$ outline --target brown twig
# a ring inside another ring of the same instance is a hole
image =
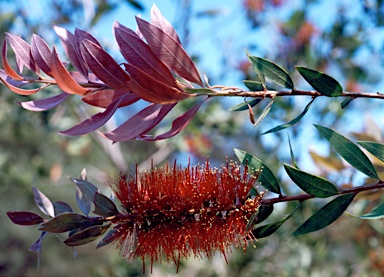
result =
[[[309,199],[316,198],[315,196],[308,194],[298,194],[300,195],[286,196],[282,196],[274,198],[264,199],[262,200],[262,204],[273,204],[282,202],[297,201],[298,201],[302,202]],[[360,192],[372,190],[384,188],[384,181],[378,181],[378,183],[374,185],[366,186],[361,186],[342,190],[336,195],[341,195],[355,193],[360,193]]]

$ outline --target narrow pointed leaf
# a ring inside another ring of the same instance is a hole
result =
[[[289,122],[275,127],[263,133],[262,135],[270,133],[277,132],[292,126],[300,121],[308,111],[313,102],[314,102],[315,98],[313,98],[306,106],[302,113],[298,116]]]
[[[53,203],[54,208],[55,216],[58,216],[60,214],[69,212],[73,212],[73,211],[70,205],[64,202],[60,201],[57,201]]]
[[[204,86],[197,70],[193,62],[180,44],[172,37],[157,27],[137,17],[136,18],[137,23],[141,32],[145,38],[148,44],[156,56],[173,70],[179,75],[184,78],[203,87]]]
[[[230,108],[229,111],[241,111],[248,110],[250,105],[250,107],[252,107],[256,106],[262,99],[263,98],[256,98],[249,101],[245,101],[242,103],[236,105]]]
[[[244,85],[251,91],[264,91],[264,89],[262,83],[257,81],[249,80],[243,80]],[[272,90],[276,90],[275,89],[269,86],[266,86],[267,90],[274,91]]]
[[[258,124],[262,123],[261,122],[266,116],[269,112],[274,102],[274,99],[272,99],[264,109],[259,117],[253,125],[255,128]]]
[[[319,125],[315,125],[315,126],[323,137],[325,137],[335,150],[339,154],[351,165],[358,170],[363,173],[370,177],[375,179],[379,179],[376,171],[372,164],[366,155],[362,151],[362,150],[351,141],[340,134],[328,128]]]
[[[357,217],[364,219],[379,219],[384,217],[384,203],[383,203],[372,210],[372,211]]]
[[[95,240],[101,236],[109,229],[110,225],[111,224],[105,224],[107,225],[99,226],[92,226],[78,232],[77,232],[66,239],[64,242],[67,246],[77,246],[86,244]]]
[[[257,218],[255,219],[254,224],[255,225],[260,223],[267,219],[272,213],[274,209],[274,205],[272,204],[261,204],[258,210]]]
[[[116,236],[120,235],[119,234],[119,232],[117,230],[113,229],[111,230],[110,230],[98,244],[96,248],[99,248],[107,245],[115,241]]]
[[[51,109],[55,107],[64,101],[70,94],[64,92],[58,95],[51,97],[43,99],[35,100],[24,102],[18,102],[19,105],[28,110],[33,111],[39,112],[44,111]]]
[[[251,64],[253,69],[257,75],[259,79],[263,89],[264,91],[266,85],[265,74],[262,72],[260,70],[257,66],[257,63],[254,63],[251,58],[252,56],[246,51],[247,52],[247,56]]]
[[[104,125],[113,115],[116,111],[120,104],[126,96],[122,96],[113,102],[102,112],[96,114],[73,127],[67,130],[58,132],[64,135],[71,136],[77,136],[85,134],[92,132],[97,129]]]
[[[357,143],[367,150],[370,153],[377,158],[384,162],[384,144],[376,142],[364,141],[358,141]]]
[[[342,109],[346,108],[352,101],[353,99],[354,101],[355,97],[347,97],[342,101],[341,105],[340,103]]]
[[[284,164],[284,167],[287,173],[294,183],[300,187],[304,191],[309,194],[319,198],[326,198],[335,195],[339,193],[337,187],[327,180],[321,177],[307,173],[303,171],[297,169],[287,164]]]
[[[44,218],[43,218],[39,215],[31,212],[25,211],[8,211],[7,214],[11,221],[15,224],[27,226],[32,225],[36,225],[41,223],[44,222]]]
[[[88,68],[76,46],[75,39],[74,35],[70,32],[62,27],[54,26],[54,29],[60,40],[63,46],[65,52],[69,59],[71,63],[76,69],[79,72],[85,77],[89,76],[88,75]]]
[[[151,9],[151,24],[152,24],[157,27],[170,36],[177,42],[181,45],[181,42],[178,36],[176,31],[173,27],[162,14],[156,5],[154,3]]]
[[[46,232],[55,233],[61,233],[78,229],[79,228],[83,228],[88,225],[92,223],[92,220],[82,215],[75,213],[62,213],[49,221],[42,224],[40,226],[39,230],[48,231]]]
[[[339,218],[348,207],[354,198],[356,194],[347,194],[338,197],[329,202],[314,214],[299,227],[292,235],[295,236],[301,235],[320,230],[331,224]]]
[[[76,195],[77,204],[84,214],[88,215],[90,211],[91,207],[91,205],[93,202],[95,193],[98,192],[98,188],[96,186],[89,182],[85,180],[80,179],[70,178],[76,185],[77,186]]]
[[[60,60],[56,51],[56,48],[53,48],[52,55],[51,64],[52,68],[52,76],[55,80],[58,86],[65,92],[72,94],[84,95],[84,94],[88,93],[89,90],[79,85],[73,78]]]
[[[74,35],[76,46],[77,47],[79,47],[81,43],[82,40],[85,39],[89,41],[90,41],[95,44],[101,48],[103,47],[101,45],[96,38],[89,33],[83,30],[76,28],[75,31]]]
[[[173,75],[165,64],[154,54],[150,48],[135,32],[128,28],[122,25],[115,21],[113,28],[115,37],[119,47],[120,51],[126,60],[131,64],[143,71],[144,71],[153,78],[166,84],[169,86],[176,87],[175,79]]]
[[[0,81],[13,92],[20,95],[31,95],[41,90],[41,88],[31,89],[22,89],[15,86],[10,83],[1,77],[0,76]]]
[[[277,231],[291,216],[295,213],[300,206],[299,204],[292,213],[283,217],[282,219],[276,222],[269,224],[264,225],[256,228],[252,231],[253,235],[257,238],[262,238],[267,237],[271,235]]]
[[[115,204],[107,197],[97,192],[96,194],[95,192],[94,198],[95,210],[92,212],[94,213],[101,216],[106,217],[113,216],[119,214],[119,213]]]
[[[167,105],[151,104],[129,119],[121,125],[116,129],[109,133],[102,133],[103,136],[115,142],[122,141],[126,141],[134,139],[146,134],[149,131],[155,127],[168,113],[176,104]]]
[[[253,56],[249,56],[249,58],[253,66],[253,68],[256,68],[270,80],[276,84],[286,88],[293,89],[294,87],[293,81],[285,69],[270,61],[265,59]]]
[[[343,93],[343,89],[339,82],[337,81],[332,77],[322,72],[307,68],[298,66],[295,67],[304,78],[315,90],[324,95],[331,97],[341,96]]]
[[[129,72],[131,77],[135,84],[132,89],[133,92],[143,99],[150,102],[160,104],[169,104],[173,103],[178,102],[185,99],[196,96],[196,94],[191,94],[185,93],[174,87],[172,87],[153,78],[145,72],[138,68],[130,64],[125,64],[125,69]]]
[[[290,139],[289,134],[288,135],[288,139],[290,151],[291,160],[293,164],[296,167],[294,168],[300,169],[296,162],[295,155],[294,155]]]
[[[45,73],[50,76],[52,76],[51,69],[51,60],[52,56],[51,51],[48,46],[47,44],[42,38],[35,34],[33,34],[31,42],[31,50],[32,56],[34,60],[41,70]]]
[[[43,239],[50,233],[43,231],[38,239],[33,243],[29,249],[29,251],[38,252],[39,257],[40,259],[40,256],[42,248],[42,243]]]
[[[19,72],[22,72],[23,66],[25,66],[30,70],[35,73],[38,74],[38,69],[32,57],[31,52],[31,48],[29,44],[21,38],[15,35],[8,33],[6,33],[6,35],[7,39],[16,55]]]
[[[19,75],[9,64],[7,58],[7,39],[5,38],[3,43],[2,52],[2,63],[5,73],[11,78],[15,80],[23,80],[24,78]]]
[[[172,123],[172,125],[171,130],[158,136],[154,138],[146,139],[146,140],[150,141],[154,141],[166,139],[172,137],[176,135],[185,129],[188,124],[189,124],[196,114],[201,105],[209,98],[205,98],[204,100],[197,104],[181,115],[175,119]]]
[[[278,182],[272,171],[268,168],[269,167],[256,157],[242,150],[238,149],[233,149],[236,155],[240,161],[243,165],[247,165],[250,167],[250,171],[252,174],[252,171],[257,170],[262,170],[262,171],[258,179],[258,182],[264,187],[270,191],[278,194],[281,195],[281,190]]]
[[[102,81],[109,86],[115,89],[127,91],[130,91],[131,88],[130,83],[130,78],[126,72],[121,68],[113,58],[98,45],[84,38],[81,42],[81,52],[89,67],[96,76]]]
[[[48,198],[48,197],[44,195],[41,191],[34,187],[32,187],[32,189],[34,196],[34,200],[38,208],[45,214],[51,217],[54,217],[54,208],[52,203]]]
[[[141,98],[135,94],[131,92],[116,90],[100,90],[88,95],[84,96],[81,100],[90,105],[102,108],[106,108],[114,101],[119,98],[123,96],[125,96],[123,101],[120,103],[119,107],[122,107],[127,106],[136,102]]]

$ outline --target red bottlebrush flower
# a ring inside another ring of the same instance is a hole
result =
[[[215,251],[220,251],[226,257],[231,245],[246,247],[249,239],[255,239],[247,225],[251,215],[257,211],[261,201],[261,195],[251,199],[249,192],[254,186],[259,174],[251,175],[247,173],[247,166],[242,171],[240,166],[232,162],[228,162],[220,168],[212,168],[208,161],[203,165],[194,166],[189,165],[185,168],[177,167],[175,162],[174,167],[153,168],[149,171],[137,172],[133,175],[122,175],[115,189],[116,196],[121,202],[125,210],[116,220],[113,232],[108,239],[117,242],[124,257],[131,258],[140,257],[143,261],[149,257],[152,269],[153,262],[164,260],[174,262],[178,267],[181,259],[192,256],[199,258],[211,258]]]

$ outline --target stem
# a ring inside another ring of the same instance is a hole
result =
[[[286,91],[250,91],[236,90],[222,90],[215,92],[204,92],[198,94],[200,95],[204,95],[212,97],[224,96],[235,97],[243,97],[264,98],[272,98],[280,96],[311,96],[313,97],[326,96],[316,91],[304,91],[300,90]],[[365,98],[384,99],[384,95],[378,92],[374,93],[364,92],[344,92],[339,96],[346,97],[361,98]]]
[[[264,199],[262,200],[262,204],[273,204],[281,202],[296,201],[298,201],[302,202],[309,199],[316,198],[315,196],[308,194],[298,194],[300,195],[287,196],[275,197],[277,198]],[[378,183],[374,185],[366,186],[362,186],[346,189],[340,191],[337,195],[341,195],[353,193],[358,193],[371,190],[384,188],[384,181],[378,181]]]

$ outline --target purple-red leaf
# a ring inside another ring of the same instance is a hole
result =
[[[98,188],[94,185],[86,180],[71,178],[72,181],[77,185],[76,196],[77,203],[80,209],[87,215],[89,214],[91,208],[91,204],[93,203],[95,193],[98,192]]]
[[[84,38],[81,42],[81,52],[89,67],[96,76],[102,81],[106,84],[115,89],[129,91],[131,90],[131,79],[127,73],[117,64],[115,60],[98,45]]]
[[[60,131],[61,134],[69,136],[77,136],[89,133],[99,128],[103,125],[110,119],[117,109],[122,101],[124,100],[125,96],[123,96],[115,100],[108,106],[104,112],[101,112],[96,114],[90,118],[89,118],[85,120],[79,124],[69,129],[64,131]]]
[[[10,211],[8,212],[7,213],[8,217],[10,218],[13,223],[26,226],[39,224],[45,221],[44,220],[40,215],[27,211]]]
[[[133,65],[129,64],[124,64],[126,70],[130,73],[131,77],[135,84],[132,89],[133,92],[143,99],[150,102],[160,104],[169,104],[173,103],[178,102],[187,98],[196,96],[196,94],[189,94],[181,91],[176,88],[167,85],[153,78],[152,77]]]
[[[68,212],[73,212],[73,211],[70,205],[65,202],[59,201],[57,201],[53,203],[55,214],[55,216],[59,216],[57,215]]]
[[[79,228],[83,228],[93,223],[92,219],[90,219],[82,215],[75,213],[63,213],[59,215],[44,223],[40,226],[39,230],[46,231],[52,233],[61,233],[78,229]]]
[[[51,60],[52,56],[51,51],[48,46],[47,44],[42,38],[35,34],[33,34],[31,42],[31,51],[33,59],[43,72],[52,77],[51,68]]]
[[[180,44],[172,37],[159,28],[144,20],[137,17],[136,16],[136,20],[141,32],[145,38],[148,44],[156,56],[179,75],[187,80],[192,82],[198,84],[203,87],[204,86],[202,82],[198,72],[193,62]]]
[[[145,138],[144,140],[150,141],[154,141],[166,139],[172,137],[176,135],[186,128],[186,127],[194,117],[202,104],[207,98],[202,101],[174,120],[172,124],[171,130],[158,136],[154,138]]]
[[[99,193],[94,194],[94,198],[95,210],[92,212],[94,213],[101,216],[105,217],[114,216],[118,214],[120,214],[119,213],[116,206],[113,201],[104,195]]]
[[[48,198],[48,197],[44,195],[41,191],[34,187],[32,187],[32,189],[34,196],[34,200],[39,209],[45,214],[51,217],[54,217],[54,208],[52,203]]]
[[[88,68],[81,55],[80,52],[78,52],[75,41],[75,36],[70,32],[62,27],[54,26],[55,31],[58,36],[59,37],[67,56],[68,56],[69,60],[72,64],[83,76],[87,78],[88,74]]]
[[[97,45],[101,48],[102,48],[101,44],[98,41],[98,40],[89,33],[83,30],[77,28],[76,27],[74,36],[75,38],[75,42],[77,47],[80,47],[82,39],[86,39],[92,42]],[[81,49],[79,48],[78,48],[79,50]]]
[[[111,224],[105,224],[107,225],[99,226],[92,226],[78,232],[77,232],[69,237],[65,240],[64,241],[65,244],[69,246],[77,246],[86,244],[95,240],[99,237],[103,235],[109,228]]]
[[[165,64],[159,60],[148,46],[135,32],[128,28],[122,25],[117,22],[115,22],[113,26],[114,34],[119,47],[119,49],[122,54],[127,61],[141,70],[144,71],[155,79],[160,81],[170,86],[176,86],[174,77]]]
[[[55,107],[65,100],[70,94],[64,92],[58,95],[51,97],[43,99],[24,102],[18,102],[19,105],[28,110],[37,112],[44,111],[51,109]]]
[[[114,101],[119,98],[123,96],[125,96],[123,100],[119,105],[119,107],[124,107],[136,102],[136,101],[140,100],[140,97],[133,93],[125,91],[113,90],[107,89],[109,90],[103,90],[97,91],[91,94],[84,96],[81,100],[90,105],[102,108],[106,108]]]
[[[117,229],[111,229],[106,235],[99,243],[96,248],[99,248],[109,244],[115,241],[115,238],[119,236],[120,235]]]
[[[31,95],[41,90],[41,88],[33,89],[22,89],[15,86],[10,83],[1,77],[0,76],[0,81],[12,91],[16,93],[16,94],[25,95]]]
[[[79,85],[70,74],[60,60],[58,56],[55,47],[52,52],[52,76],[55,80],[58,86],[64,91],[68,93],[73,94],[84,95],[89,92],[89,89],[87,89]]]
[[[43,231],[38,239],[33,243],[29,249],[29,251],[38,252],[39,252],[39,257],[42,249],[42,241],[49,233]]]
[[[22,72],[23,66],[26,66],[28,69],[37,74],[39,70],[35,63],[31,54],[31,48],[29,44],[21,38],[15,35],[8,33],[6,33],[6,35],[10,44],[12,48],[15,53],[19,72]]]
[[[122,141],[126,141],[141,137],[156,126],[176,104],[164,105],[155,104],[151,104],[145,108],[135,115],[130,118],[116,129],[109,133],[102,133],[102,135],[111,140],[115,142]]]
[[[8,76],[16,80],[23,80],[24,78],[19,75],[9,64],[7,58],[7,41],[5,37],[3,44],[2,51],[2,62],[4,70],[7,75]]]
[[[178,36],[176,31],[173,27],[162,14],[158,8],[154,3],[151,9],[151,23],[166,33],[170,36],[178,43],[181,45],[181,42]]]

